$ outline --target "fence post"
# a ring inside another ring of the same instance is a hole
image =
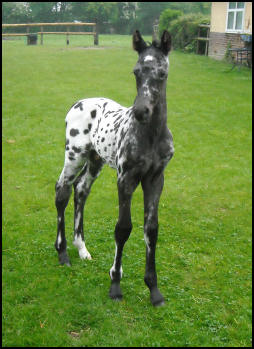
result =
[[[41,45],[43,45],[43,26],[41,26]]]
[[[94,45],[99,45],[99,37],[98,30],[99,30],[98,26],[99,28],[98,23],[96,18],[95,21],[96,25],[94,27],[94,33],[95,31],[94,38]]]
[[[27,46],[29,44],[28,42],[28,40],[29,42],[28,37],[30,30],[29,26],[26,27],[27,37]]]
[[[69,44],[69,26],[67,26],[66,42],[68,46]]]

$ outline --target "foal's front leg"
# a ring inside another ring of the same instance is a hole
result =
[[[155,259],[155,253],[158,234],[158,206],[161,193],[163,188],[164,179],[163,172],[155,178],[151,176],[142,180],[142,185],[144,196],[144,237],[146,244],[146,267],[144,280],[150,291],[150,295],[151,301],[154,306],[159,306],[164,304],[164,299],[157,286],[157,277]]]
[[[109,295],[112,299],[117,300],[122,300],[122,294],[120,286],[120,281],[122,277],[122,267],[121,263],[123,248],[125,243],[128,239],[130,235],[132,229],[131,214],[131,201],[132,195],[138,183],[138,182],[130,178],[126,175],[124,179],[118,179],[118,185],[119,207],[119,216],[118,221],[115,227],[115,256],[113,265],[110,270],[111,285]]]

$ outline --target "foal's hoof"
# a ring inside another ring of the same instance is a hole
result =
[[[164,298],[158,289],[156,289],[151,291],[151,302],[153,306],[158,307],[164,306],[165,304]]]
[[[68,265],[66,266],[71,267],[71,263],[69,258],[66,252],[67,251],[63,251],[65,252],[59,253],[59,263],[62,265]]]
[[[123,297],[120,287],[121,286],[117,283],[112,283],[110,289],[109,294],[110,298],[116,301],[121,301]]]
[[[161,307],[165,305],[165,303],[164,299],[160,301],[153,304],[154,307]]]
[[[79,251],[79,255],[82,260],[89,259],[87,260],[92,260],[92,258],[90,254],[86,248],[81,249]]]

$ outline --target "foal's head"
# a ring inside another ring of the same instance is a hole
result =
[[[139,56],[138,62],[134,68],[134,73],[136,77],[137,92],[137,96],[135,100],[133,109],[135,118],[141,123],[148,123],[155,107],[159,103],[161,95],[165,92],[169,65],[168,54],[171,48],[171,35],[166,31],[163,32],[160,42],[154,41],[149,47],[142,38],[138,30],[133,35],[133,48],[138,52]]]

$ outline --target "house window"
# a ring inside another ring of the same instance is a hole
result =
[[[239,31],[243,31],[243,25],[244,13],[245,3],[243,2],[230,2],[228,3],[227,22],[227,31],[237,32]]]

